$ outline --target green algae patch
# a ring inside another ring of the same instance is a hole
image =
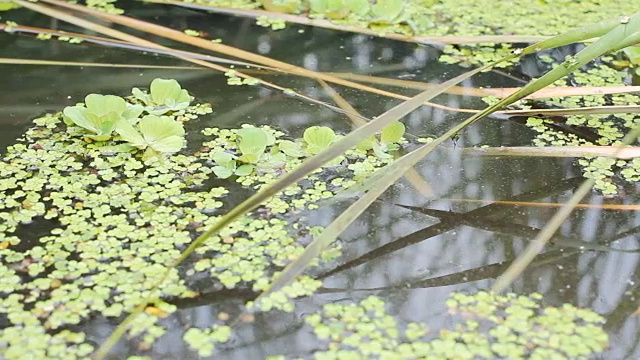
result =
[[[350,304],[325,304],[321,312],[307,316],[305,320],[325,350],[314,352],[314,359],[354,359],[369,358],[392,359],[423,358],[434,359],[494,359],[498,358],[519,359],[538,359],[561,358],[584,359],[607,349],[608,337],[602,327],[604,320],[601,316],[588,309],[577,308],[567,304],[560,307],[543,307],[540,303],[543,297],[539,294],[532,294],[528,296],[512,294],[496,295],[484,292],[473,294],[453,293],[447,302],[450,314],[456,318],[451,329],[443,329],[436,333],[431,333],[425,324],[412,322],[402,326],[386,311],[384,301],[373,295],[358,303]]]

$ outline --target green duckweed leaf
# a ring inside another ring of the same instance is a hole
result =
[[[244,165],[240,165],[235,171],[235,174],[239,176],[246,176],[250,175],[253,171],[254,170],[254,166],[250,164],[242,164]]]
[[[212,168],[212,170],[217,177],[223,179],[224,179],[228,178],[234,174],[233,170],[223,166],[216,166]]]

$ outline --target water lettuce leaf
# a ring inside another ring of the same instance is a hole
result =
[[[120,135],[121,139],[128,142],[132,145],[141,149],[149,148],[161,153],[170,153],[179,151],[183,147],[185,142],[184,138],[185,132],[183,124],[169,117],[160,117],[153,115],[147,115],[142,118],[139,123],[137,129],[128,122],[122,121],[118,123],[115,130]]]

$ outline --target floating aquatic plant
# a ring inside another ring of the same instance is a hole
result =
[[[48,114],[37,119],[21,140],[9,147],[0,164],[0,229],[1,279],[0,313],[8,317],[8,326],[0,331],[0,343],[8,346],[7,359],[28,355],[37,358],[56,358],[62,348],[70,358],[86,356],[94,346],[85,342],[82,333],[69,340],[60,341],[68,326],[80,324],[97,315],[116,318],[125,314],[142,301],[164,273],[170,271],[166,281],[153,293],[160,297],[189,298],[198,294],[189,288],[190,278],[206,276],[216,286],[264,289],[276,272],[302,253],[301,239],[317,232],[305,225],[302,219],[295,224],[278,218],[279,214],[313,207],[313,202],[333,196],[334,192],[355,184],[351,179],[335,178],[328,185],[320,172],[307,179],[308,185],[291,187],[253,214],[236,222],[221,234],[210,239],[196,251],[192,264],[181,270],[168,268],[194,236],[216,221],[227,189],[203,186],[214,170],[204,164],[208,161],[238,161],[239,166],[250,165],[255,171],[239,178],[252,179],[250,183],[261,187],[275,177],[273,166],[297,166],[303,159],[289,157],[280,151],[280,145],[290,141],[301,148],[302,140],[283,140],[283,133],[268,127],[245,126],[239,129],[209,129],[204,132],[214,137],[195,155],[172,154],[184,146],[184,122],[210,111],[210,106],[198,104],[161,116],[140,114],[139,98],[120,98],[108,96],[91,96],[85,108],[97,118],[120,114],[111,135],[97,145],[83,140],[88,135],[99,135],[71,122],[66,126],[63,113]],[[176,311],[175,306],[160,302],[147,307],[128,335],[137,338],[140,349],[148,347],[166,331],[158,320]],[[254,308],[291,310],[293,297],[311,294],[321,283],[309,278],[303,278]],[[43,219],[51,220],[50,230],[37,239],[17,237],[16,231],[20,224],[38,223]],[[349,162],[372,161],[372,170],[385,165],[384,160],[370,158],[361,152],[353,150]],[[112,151],[122,143],[160,156],[133,157],[128,151]],[[32,346],[28,354],[22,348],[27,334],[42,347]],[[329,261],[340,254],[338,246],[324,254],[323,261]],[[34,242],[26,251],[19,251],[16,246],[25,241]],[[223,160],[219,155],[224,153],[232,155]]]
[[[85,97],[85,102],[84,106],[79,105],[67,107],[63,110],[65,120],[91,132],[85,137],[98,141],[102,141],[109,140],[118,123],[122,121],[125,123],[137,122],[137,119],[144,110],[143,106],[126,103],[123,98],[117,96],[111,95],[90,94]]]
[[[180,84],[176,80],[170,79],[156,79],[151,82],[149,93],[146,93],[138,88],[132,88],[132,94],[136,99],[148,106],[144,109],[150,114],[157,115],[162,115],[168,112],[175,112],[185,110],[191,102],[191,98],[187,90],[181,88]]]
[[[403,142],[403,136],[405,132],[405,125],[398,121],[395,121],[384,127],[380,134],[380,140],[378,141],[374,135],[370,137],[358,145],[358,148],[362,150],[373,150],[376,156],[383,158],[389,158],[393,157],[387,153],[391,151],[399,149],[399,143]]]
[[[321,313],[308,315],[305,319],[326,349],[315,353],[314,358],[369,358],[392,359],[420,358],[437,359],[468,359],[523,358],[538,359],[561,358],[583,358],[606,350],[608,339],[602,327],[604,320],[601,316],[588,309],[582,309],[566,304],[559,308],[540,306],[541,295],[533,294],[529,296],[509,294],[503,296],[481,292],[469,295],[454,293],[447,302],[450,312],[466,316],[464,322],[454,322],[450,329],[443,329],[432,335],[425,324],[412,322],[402,326],[386,312],[384,301],[372,295],[356,304],[325,304]]]
[[[142,159],[145,160],[157,156],[163,153],[175,153],[184,147],[185,143],[185,131],[183,125],[170,117],[162,116],[147,115],[140,120],[136,127],[128,122],[122,122],[118,123],[115,130],[120,135],[121,139],[127,142],[132,146],[141,149],[146,149]]]
[[[627,132],[640,124],[640,116],[631,113],[614,115],[600,114],[567,115],[565,125],[581,127],[587,129],[594,135],[590,138],[584,138],[556,127],[553,119],[541,117],[528,117],[526,124],[537,133],[536,137],[533,142],[535,146],[549,146],[614,145],[619,143]],[[624,182],[637,182],[640,171],[640,162],[634,159],[626,160],[591,156],[579,159],[577,162],[583,170],[585,176],[596,180],[595,188],[607,195],[617,194],[619,186]],[[565,80],[557,81],[558,85],[600,86],[625,85],[626,72],[622,70],[617,70],[610,66],[611,56],[605,56],[600,63],[586,70],[579,70],[575,72]],[[545,107],[574,108],[587,106],[620,105],[626,105],[640,102],[640,96],[633,94],[613,94],[608,96],[592,95],[552,98],[540,101]],[[529,108],[533,105],[531,101],[521,101],[514,104],[512,108]]]

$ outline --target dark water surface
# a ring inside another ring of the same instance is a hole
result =
[[[344,255],[334,267],[324,268],[325,289],[313,297],[299,300],[296,314],[274,313],[259,317],[253,325],[242,325],[234,343],[227,344],[220,357],[227,359],[254,359],[277,354],[308,356],[316,349],[315,339],[303,326],[301,315],[315,311],[323,304],[347,299],[360,300],[374,293],[387,301],[388,310],[401,321],[424,321],[434,332],[448,324],[444,302],[451,292],[488,289],[496,278],[527,245],[536,232],[522,232],[523,226],[542,228],[557,208],[508,205],[484,207],[497,200],[561,203],[568,199],[581,178],[571,159],[499,158],[461,154],[460,147],[488,144],[509,146],[528,145],[534,134],[517,122],[501,119],[484,119],[422,161],[417,169],[431,185],[436,200],[424,199],[405,180],[397,184],[341,237]],[[80,102],[90,92],[126,96],[135,85],[145,87],[155,77],[174,78],[200,100],[212,103],[214,111],[186,129],[194,134],[204,126],[235,127],[243,123],[268,124],[297,137],[309,125],[327,125],[346,133],[350,128],[347,118],[334,112],[262,87],[229,87],[223,74],[205,70],[179,70],[17,65],[0,65],[0,126],[0,145],[3,149],[26,129],[34,117]],[[461,73],[466,69],[437,63],[438,50],[430,47],[290,25],[285,31],[272,32],[254,25],[254,21],[202,14],[158,6],[143,6],[134,15],[182,28],[189,27],[207,31],[212,38],[221,37],[224,43],[320,71],[357,73],[437,83]],[[567,303],[592,308],[607,318],[606,326],[611,338],[611,348],[603,359],[640,358],[639,319],[630,315],[636,308],[639,254],[575,249],[571,246],[549,247],[509,290],[519,293],[541,292],[547,305]],[[1,56],[70,61],[171,65],[189,65],[178,60],[124,49],[109,49],[89,44],[74,45],[56,41],[40,41],[30,37],[0,33]],[[622,249],[640,249],[638,230],[640,219],[635,211],[604,210],[596,206],[575,210],[558,232],[564,237]],[[180,303],[181,309],[171,320],[167,335],[153,348],[153,359],[194,358],[181,339],[184,325],[207,326],[215,321],[219,309],[239,308],[251,295],[239,293],[199,301]],[[419,136],[437,136],[466,116],[424,107],[405,118],[409,133]],[[368,117],[379,115],[399,101],[340,87],[335,87],[359,112]],[[324,101],[330,101],[319,85],[310,80],[273,75],[268,79]],[[494,71],[464,83],[468,86],[519,86],[522,82]],[[631,188],[623,195],[606,199],[595,192],[582,201],[587,204],[638,204],[637,188]],[[85,325],[86,331],[98,343],[113,330],[115,323],[97,319]],[[479,107],[477,98],[444,95],[435,100],[452,107]],[[447,221],[440,222],[437,217],[400,207],[395,204],[450,211]],[[336,215],[336,208],[327,207],[313,215],[314,223],[326,226]],[[57,24],[24,11],[25,20],[48,28]],[[114,351],[114,359],[136,352],[134,344],[120,344]],[[393,89],[408,95],[417,93],[413,89]],[[58,24],[62,29],[75,29]]]

